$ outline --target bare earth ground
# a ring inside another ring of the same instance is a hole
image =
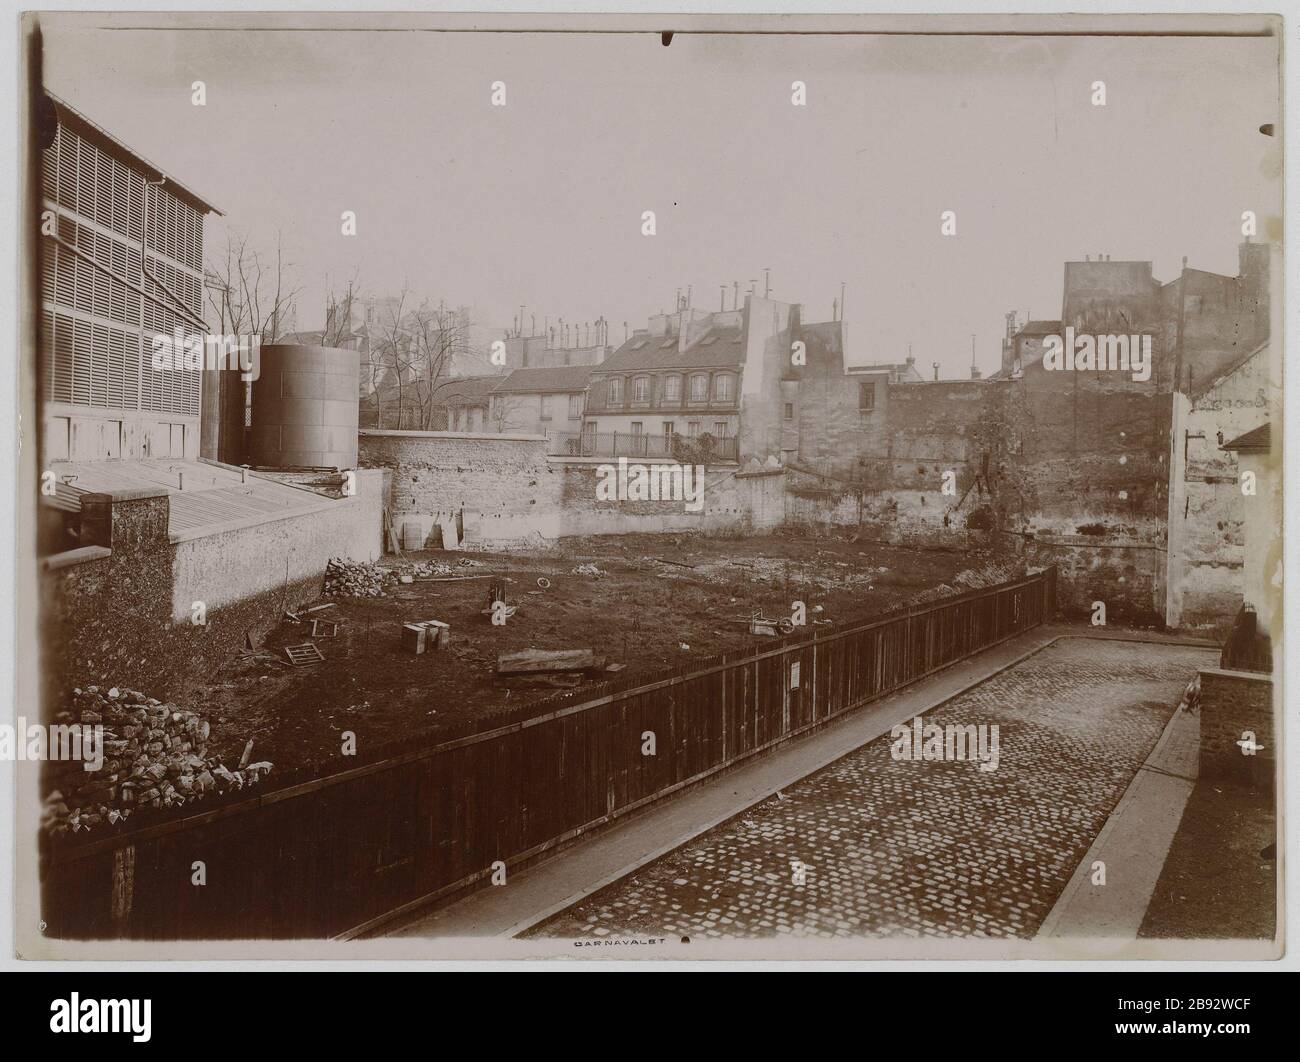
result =
[[[789,616],[793,600],[805,601],[809,626],[821,620],[836,626],[866,621],[943,584],[959,591],[958,573],[990,567],[994,557],[976,553],[916,550],[834,539],[782,535],[718,538],[695,535],[633,535],[567,539],[555,551],[509,555],[435,551],[385,558],[384,565],[401,569],[418,560],[456,565],[458,574],[493,576],[504,581],[506,601],[519,609],[502,627],[481,614],[492,578],[397,585],[383,598],[339,599],[335,608],[318,614],[342,621],[337,637],[315,639],[326,661],[298,669],[283,663],[283,646],[310,641],[303,628],[287,623],[269,633],[261,654],[237,656],[189,699],[192,706],[207,712],[235,756],[248,736],[255,739],[255,758],[271,760],[279,770],[338,761],[342,731],[354,731],[359,746],[414,736],[552,695],[555,689],[496,679],[496,657],[499,650],[586,648],[628,667],[619,676],[649,675],[755,641],[747,622],[756,609],[769,617]],[[401,623],[435,618],[451,624],[450,650],[417,656],[402,647]],[[603,575],[573,574],[575,566],[595,563]]]
[[[1256,788],[1228,782],[1200,781],[1193,790],[1139,932],[1140,937],[1168,939],[1273,939],[1276,927],[1276,852],[1263,851],[1276,841],[1275,805],[1271,795]]]

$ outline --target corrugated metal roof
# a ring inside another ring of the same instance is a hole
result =
[[[44,504],[67,511],[80,511],[80,499],[84,494],[146,489],[166,489],[170,496],[169,536],[171,536],[261,517],[274,518],[318,509],[326,497],[249,473],[245,482],[238,471],[205,462],[178,459],[172,460],[57,462],[50,465],[58,481],[55,496],[42,498]],[[183,474],[184,490],[179,489]]]

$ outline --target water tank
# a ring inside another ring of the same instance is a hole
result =
[[[249,461],[254,466],[277,467],[308,466],[347,469],[356,467],[358,447],[358,404],[359,354],[354,350],[294,344],[274,344],[262,346],[260,372],[252,387],[252,424]]]

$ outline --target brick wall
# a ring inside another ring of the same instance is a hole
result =
[[[1201,738],[1200,773],[1202,778],[1223,778],[1245,782],[1265,788],[1272,787],[1276,760],[1277,737],[1273,721],[1274,687],[1270,677],[1240,672],[1206,669],[1201,672],[1200,711]],[[1255,744],[1262,746],[1252,755],[1246,755],[1239,743],[1246,732],[1253,733]]]

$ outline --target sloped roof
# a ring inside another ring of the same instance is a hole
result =
[[[617,349],[605,362],[593,367],[601,372],[680,368],[685,369],[716,367],[739,367],[744,361],[743,335],[741,329],[720,329],[712,328],[703,334],[683,352],[678,352],[678,337],[674,335],[653,336],[646,334],[634,335]]]
[[[1058,320],[1053,321],[1045,320],[1030,320],[1017,330],[1016,335],[1047,335],[1060,333],[1062,329],[1062,322]]]
[[[449,379],[439,384],[434,393],[434,401],[439,404],[456,405],[487,405],[491,391],[505,379],[500,374]]]
[[[1232,451],[1252,453],[1271,453],[1271,425],[1266,423],[1225,444],[1220,448],[1226,451]]]
[[[224,212],[126,144],[90,118],[53,93],[45,90],[44,94],[50,102],[60,123],[96,142],[121,161],[146,172],[153,181],[164,180],[166,190],[177,194],[203,213],[213,213],[224,217]]]
[[[490,389],[492,393],[550,392],[580,392],[586,389],[594,366],[588,365],[540,367],[516,369],[505,379],[497,377],[498,383]]]
[[[1192,387],[1189,392],[1191,397],[1199,397],[1214,389],[1222,382],[1257,356],[1269,346],[1267,338],[1252,350],[1212,374],[1203,382]]]

